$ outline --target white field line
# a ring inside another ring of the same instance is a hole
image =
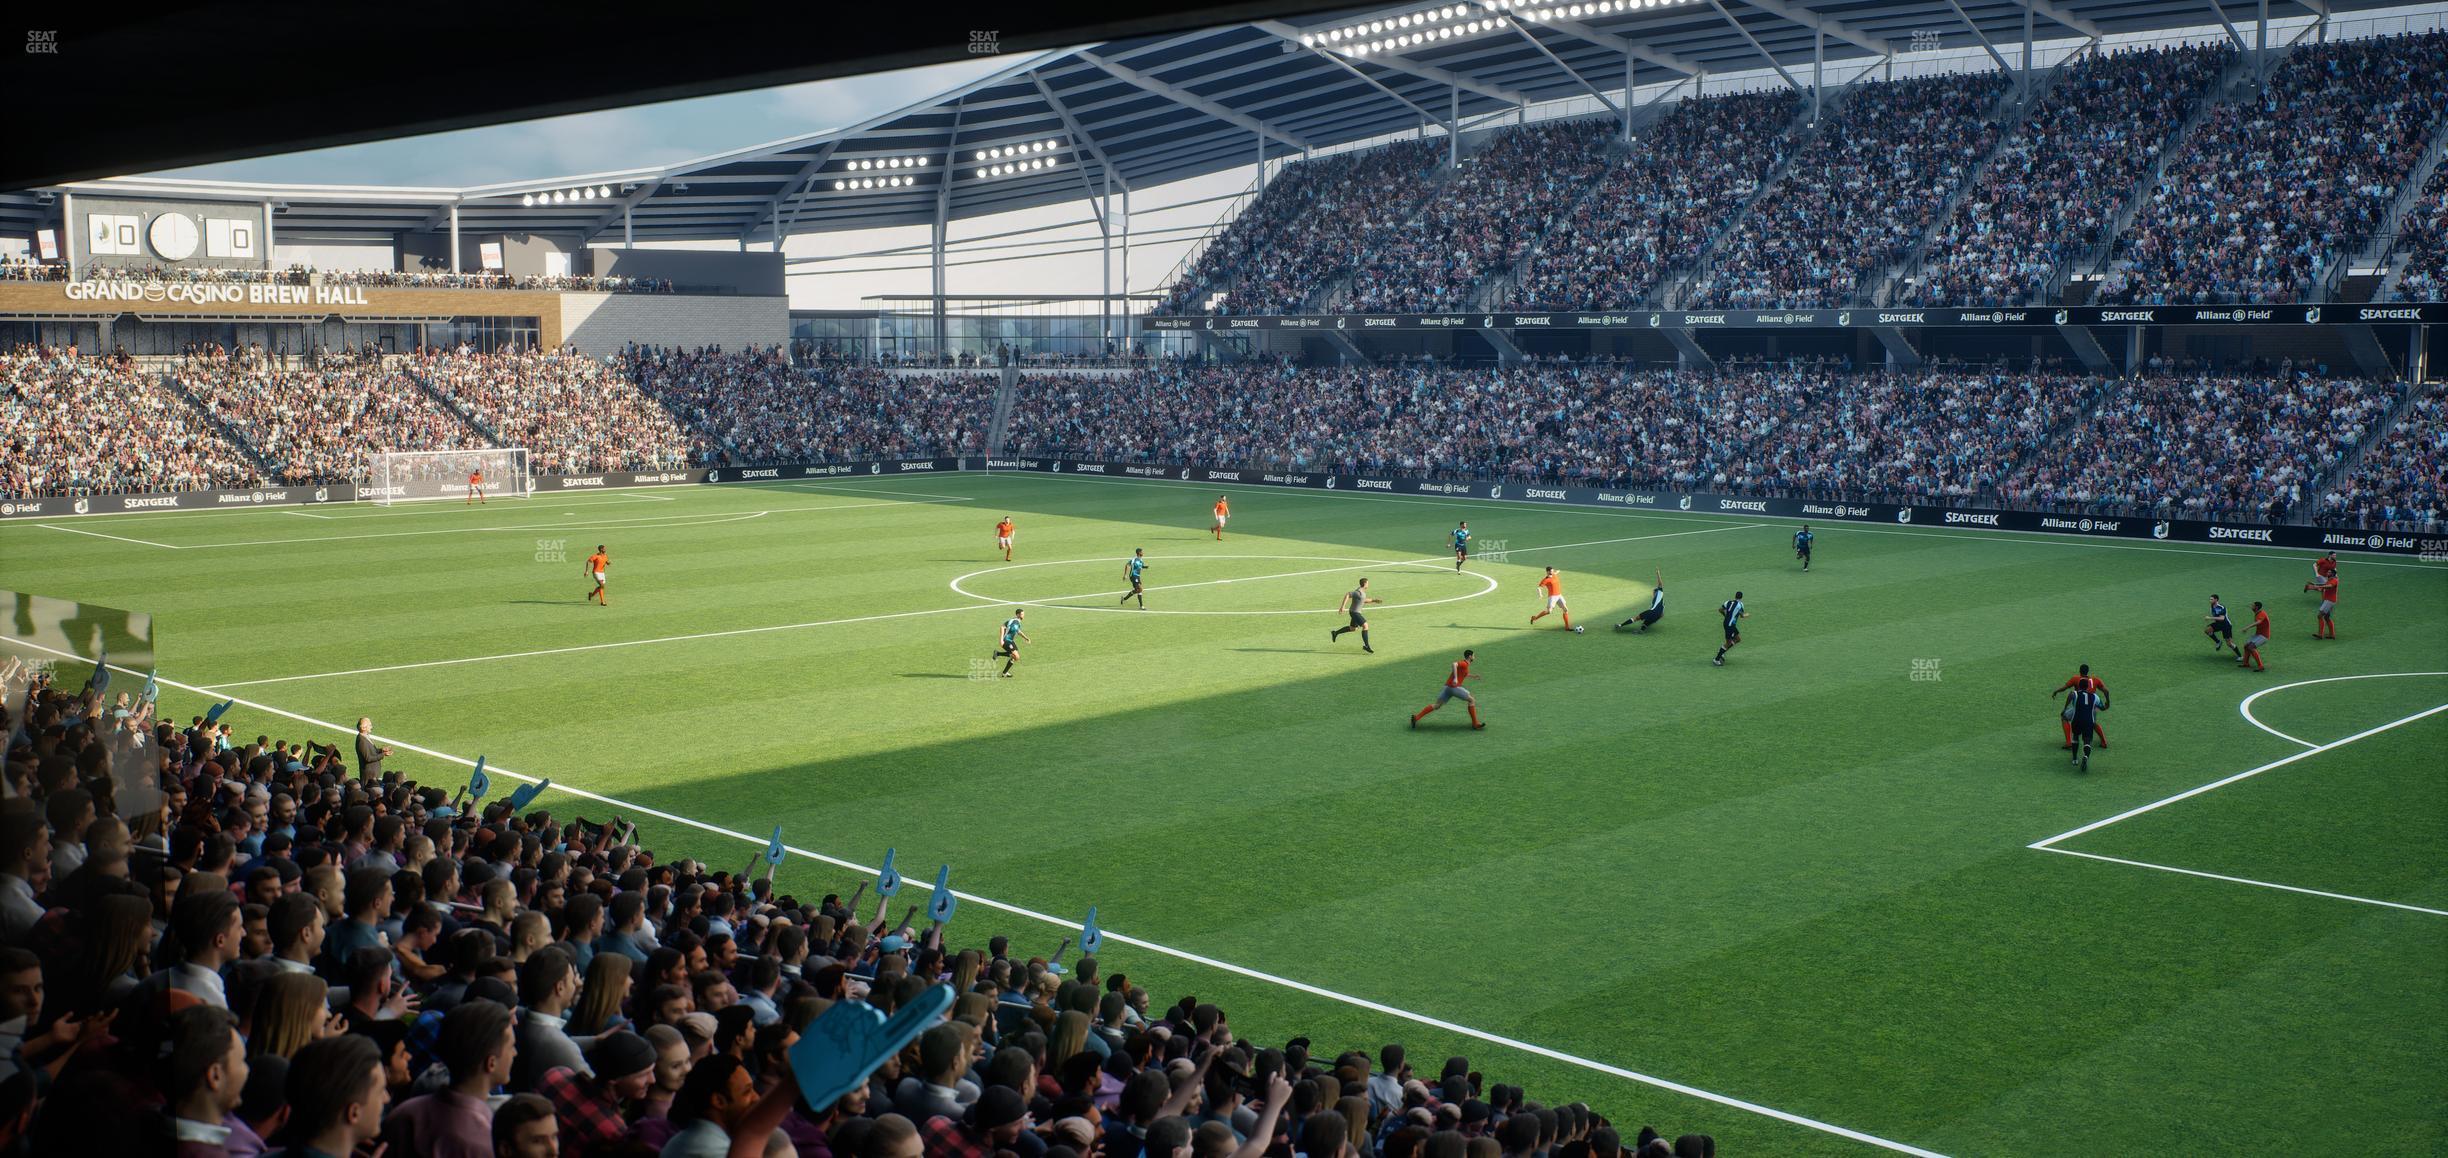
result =
[[[2447,917],[2448,911],[2421,906],[2232,876],[2179,867],[2139,861],[2056,847],[2045,847],[2042,851],[2232,883],[2254,886],[2306,895]]]
[[[1616,511],[1525,500],[1496,500],[1472,498],[1420,499],[1341,491],[1324,491],[1217,482],[1195,483],[1166,480],[1100,478],[1048,473],[1004,471],[988,477],[1033,479],[1198,490],[1222,487],[1269,495],[1349,499],[1451,507],[1492,506],[1510,509],[1530,508],[1564,514],[1617,518],[1680,519],[1716,517],[1712,512]],[[2202,550],[2129,544],[2069,537],[2043,532],[2003,532],[1996,534],[1944,531],[1912,531],[1875,527],[1847,521],[1823,521],[1824,525],[1846,532],[1957,540],[1977,540],[2034,545],[2155,552],[2227,558],[2257,558],[2301,562],[2303,555],[2251,553],[2219,549]],[[2440,564],[2359,558],[2356,565],[2441,570]],[[1808,517],[1751,514],[1747,517],[1797,522],[1811,521]],[[2339,548],[2341,554],[2364,556],[2372,553]]]
[[[175,545],[166,544],[135,538],[115,535],[45,522],[34,524],[47,529],[157,548],[174,550],[183,549]]]
[[[2448,676],[2448,671],[2436,672],[2415,672],[2381,673],[2328,677],[2275,686],[2257,691],[2244,698],[2239,705],[2239,712],[2248,723],[2270,734],[2308,748],[2320,746],[2280,731],[2258,720],[2251,711],[2254,702],[2266,695],[2295,688],[2325,683],[2385,678]]]
[[[2303,760],[2448,710],[2448,702],[2334,741],[2317,745],[2256,767],[2152,802],[2027,845],[2027,848],[2049,850],[2051,845],[2121,822],[2157,809]]]
[[[961,590],[962,596],[979,601],[957,606],[848,617],[524,651],[217,683],[216,688],[235,688],[458,665],[788,631],[914,617],[1013,605],[1015,601],[990,599]],[[1375,566],[1416,565],[1418,561],[1389,560],[1377,563],[1260,576],[1252,579],[1207,581],[1146,588],[1156,591],[1226,582],[1241,582],[1341,572]],[[1730,526],[1691,531],[1519,549],[1525,551],[1606,545],[1652,538],[1665,538],[1739,528]],[[1119,590],[1058,597],[1054,599],[1085,599],[1119,595]],[[1421,561],[1438,562],[1440,557],[1426,557]],[[1053,600],[1040,600],[1031,605],[1045,605]]]
[[[1105,930],[1106,939],[1384,1015],[1895,1152],[1926,1158],[1947,1158],[1943,1154],[1726,1095],[1579,1056],[1199,954]],[[768,839],[555,782],[552,789],[632,813],[671,822],[764,848]],[[1079,932],[1081,923],[957,889],[951,893],[963,901]],[[237,700],[244,706],[344,735],[354,735],[354,728],[250,701]],[[393,747],[471,769],[475,761],[378,734],[373,738]],[[785,844],[787,853],[863,874],[878,874],[878,868]],[[206,695],[229,696],[215,689],[160,678],[161,685]],[[539,779],[487,761],[487,771],[531,783]],[[81,659],[73,653],[22,640],[17,641],[68,659]],[[134,676],[133,670],[111,665],[115,669]],[[927,884],[911,880],[916,887],[932,890]]]
[[[806,482],[788,482],[777,484],[744,484],[754,486],[758,489],[779,489],[800,490],[821,493],[833,492],[859,494],[872,494],[914,497],[936,502],[951,501],[975,501],[966,497],[956,500],[949,500],[944,497],[925,492],[913,492],[889,489]]]

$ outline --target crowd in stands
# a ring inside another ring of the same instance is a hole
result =
[[[1851,303],[1878,272],[1903,258],[1999,135],[1994,108],[2009,82],[1992,72],[1947,75],[1864,85],[1844,96],[1792,158],[1783,175],[1715,245],[1708,260],[1710,273],[1690,304],[1696,308],[1827,308]]]
[[[62,262],[40,262],[29,260],[8,259],[0,261],[0,281],[66,281],[67,266]]]
[[[2067,509],[2194,518],[2217,517],[2282,520],[2319,497],[2318,484],[2352,449],[2374,436],[2399,398],[2394,387],[2357,380],[2317,377],[2307,368],[2282,366],[2275,373],[2246,376],[2223,374],[2138,379],[2104,395],[2018,471],[2008,490],[2028,501]]]
[[[478,449],[492,444],[398,364],[354,355],[327,356],[314,368],[281,366],[252,348],[233,351],[212,347],[181,358],[168,374],[169,383],[269,469],[275,482],[286,484],[367,479],[375,452]]]
[[[1517,309],[1566,310],[1628,309],[1645,304],[1670,272],[1691,266],[1710,239],[1783,157],[1791,142],[1788,131],[1804,98],[1793,90],[1781,88],[1714,98],[1683,100],[1628,149],[1611,159],[1591,192],[1554,224],[1529,260],[1520,279],[1505,292],[1504,304]]]
[[[1431,187],[1430,174],[1444,159],[1443,141],[1411,140],[1286,166],[1259,197],[1203,249],[1189,271],[1177,281],[1157,313],[1207,312],[1210,295],[1225,295],[1214,312],[1242,315],[1300,312],[1316,292],[1346,274],[1380,239],[1397,231]]]
[[[892,373],[880,367],[854,364],[795,368],[776,350],[734,353],[631,346],[619,357],[619,369],[646,395],[684,423],[695,437],[697,465],[718,465],[929,457],[983,452],[1000,380],[990,375]]]
[[[1353,312],[1426,313],[1472,308],[1481,279],[1512,267],[1553,218],[1583,197],[1601,170],[1617,127],[1604,118],[1552,122],[1500,130],[1482,150],[1462,160],[1460,171],[1433,195],[1415,223],[1375,234],[1358,257],[1342,307]]]
[[[2214,108],[2187,138],[2118,245],[2119,265],[2102,286],[2101,300],[2121,303],[2184,304],[2237,301],[2286,302],[2299,300],[2328,264],[2374,233],[2448,106],[2448,31],[2296,47],[2275,70],[2262,97]]]
[[[2377,527],[2438,533],[2448,530],[2448,399],[2436,385],[2408,402],[2398,422],[2373,443],[2351,470],[2332,481],[2322,494],[2315,522],[2360,528]]]
[[[685,467],[692,460],[691,440],[669,410],[643,394],[634,382],[607,359],[582,356],[570,351],[508,351],[485,353],[424,351],[409,360],[405,369],[490,436],[494,444],[529,449],[532,469],[545,474],[576,474],[623,470],[661,470]]]
[[[2254,375],[2169,371],[2119,382],[2032,368],[1942,366],[1908,372],[1855,373],[1832,364],[1795,361],[1722,364],[1714,374],[1640,368],[1602,362],[1485,368],[1414,363],[1301,370],[1279,363],[1159,368],[1127,376],[1025,375],[1013,406],[1005,449],[1017,454],[1364,474],[1380,472],[1776,495],[1938,501],[2109,514],[2280,519],[2294,515],[2349,452],[2373,435],[2397,398],[2393,388],[2287,366]],[[2406,495],[2395,506],[2438,505],[2441,481],[2432,475],[2427,496]],[[2409,436],[2436,448],[2437,426],[2415,423]]]
[[[2103,243],[2128,197],[2158,157],[2168,137],[2199,104],[2236,56],[2227,42],[2162,49],[2145,48],[2087,57],[2067,65],[2020,128],[2000,148],[1929,243],[1917,280],[1898,304],[1941,305],[2022,304],[2049,290],[2057,269]]]
[[[2438,301],[2448,294],[2448,164],[2436,165],[2416,202],[2407,208],[2392,252],[2405,254],[2405,265],[2390,295],[2397,301]]]
[[[0,732],[9,736],[0,820],[0,1151],[35,1158],[160,1154],[189,1158],[331,1158],[380,1153],[448,1158],[990,1158],[1714,1158],[1713,1138],[1622,1132],[1581,1102],[1546,1107],[1457,1057],[1414,1067],[1401,1044],[1338,1049],[1297,1036],[1278,1048],[1195,996],[1156,1007],[1145,979],[1105,970],[1093,954],[1067,962],[1015,953],[1004,935],[956,945],[946,924],[893,924],[889,899],[782,893],[773,868],[733,872],[642,848],[634,823],[569,815],[504,790],[471,795],[459,767],[407,768],[362,719],[353,743],[243,735],[221,710],[180,723],[151,700],[92,678],[75,690],[36,665],[0,658]],[[905,1033],[876,1040],[895,1011],[917,1015]]]
[[[248,471],[222,438],[198,420],[193,409],[151,385],[150,377],[124,358],[83,358],[75,348],[28,347],[0,354],[0,498],[12,499],[75,493],[185,490],[243,485]]]

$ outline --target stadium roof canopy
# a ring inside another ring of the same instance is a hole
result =
[[[925,225],[1095,197],[1110,173],[1117,189],[1158,184],[1436,124],[1498,115],[1526,104],[1585,96],[1614,108],[1630,64],[1641,83],[1770,68],[1787,83],[1808,86],[1816,53],[1832,86],[1906,49],[1969,48],[2016,63],[2028,26],[2035,41],[2108,37],[2221,23],[2246,46],[2264,9],[2223,0],[1594,0],[1562,5],[1503,0],[1500,8],[1467,3],[1356,8],[1289,21],[1263,20],[1036,53],[975,81],[859,124],[661,166],[465,188],[350,187],[124,177],[54,186],[50,191],[271,200],[280,239],[357,237],[446,228],[455,205],[464,231],[581,234],[592,240],[770,242],[780,234]],[[2390,7],[2389,0],[2267,0],[2271,19]],[[33,193],[0,196],[0,220],[50,217]]]

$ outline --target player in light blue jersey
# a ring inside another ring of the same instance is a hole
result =
[[[1119,602],[1126,604],[1136,598],[1140,609],[1145,609],[1142,581],[1146,564],[1143,553],[1143,548],[1135,548],[1133,556],[1126,562],[1126,576],[1130,585],[1130,589]]]
[[[1468,545],[1471,535],[1467,522],[1463,520],[1451,534],[1456,563],[1456,572],[1460,573],[1468,556]]]
[[[1004,621],[1001,630],[1000,645],[992,655],[996,658],[1004,658],[1006,662],[1001,675],[1005,678],[1012,677],[1018,654],[1019,645],[1024,642],[1033,642],[1023,628],[1025,608],[1015,608],[1010,618]]]

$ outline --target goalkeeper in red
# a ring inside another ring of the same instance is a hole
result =
[[[1472,730],[1484,729],[1485,724],[1477,717],[1475,699],[1463,685],[1470,675],[1470,666],[1475,652],[1467,648],[1453,664],[1448,677],[1435,702],[1425,707],[1410,717],[1410,727],[1416,730],[1421,719],[1433,712],[1450,700],[1458,698],[1464,702],[1470,716]]]

